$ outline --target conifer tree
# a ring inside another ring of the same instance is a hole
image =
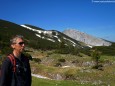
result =
[[[99,65],[100,55],[101,57],[101,52],[99,50],[98,52],[96,48],[95,50],[92,50],[91,55],[93,58],[96,64],[95,63],[95,68],[98,69]]]

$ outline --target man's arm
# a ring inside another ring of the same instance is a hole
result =
[[[7,57],[6,59],[2,64],[1,71],[0,82],[0,86],[6,86],[11,83],[7,83],[11,80],[8,81],[9,73],[10,73],[9,70],[10,72],[10,67],[11,63],[9,59]]]

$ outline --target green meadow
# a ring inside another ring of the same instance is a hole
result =
[[[71,81],[63,80],[55,81],[57,80],[49,80],[43,79],[32,77],[32,86],[92,86],[89,84],[79,84],[75,81]]]

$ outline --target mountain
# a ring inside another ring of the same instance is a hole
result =
[[[112,43],[103,39],[94,37],[85,33],[81,32],[77,30],[72,29],[68,29],[68,30],[63,31],[63,33],[76,40],[79,41],[86,43],[87,45],[94,46],[110,46],[111,44]]]
[[[69,46],[70,45],[80,47],[82,47],[79,41],[77,41],[73,39],[58,31],[54,30],[49,30],[39,29],[34,26],[28,25],[20,25],[25,28],[26,28],[26,29],[31,31],[34,32],[35,36],[41,39],[44,39],[50,41],[54,43],[59,43],[63,41],[64,41],[65,45]]]
[[[28,47],[30,47],[38,49],[55,49],[59,48],[60,45],[66,46],[67,47],[72,46],[78,48],[82,48],[86,47],[85,44],[73,39],[66,35],[58,31],[54,30],[45,30],[41,28],[31,25],[26,24],[24,25],[19,25],[9,21],[3,20],[0,19],[0,49],[3,49],[5,45],[6,46],[9,46],[9,41],[12,36],[15,35],[19,34],[24,36]]]

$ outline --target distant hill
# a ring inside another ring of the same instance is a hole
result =
[[[110,46],[111,44],[111,42],[105,40],[100,38],[97,38],[88,34],[84,33],[74,29],[69,29],[64,31],[63,32],[63,33],[76,40],[79,41],[86,43],[87,45],[94,46]]]

